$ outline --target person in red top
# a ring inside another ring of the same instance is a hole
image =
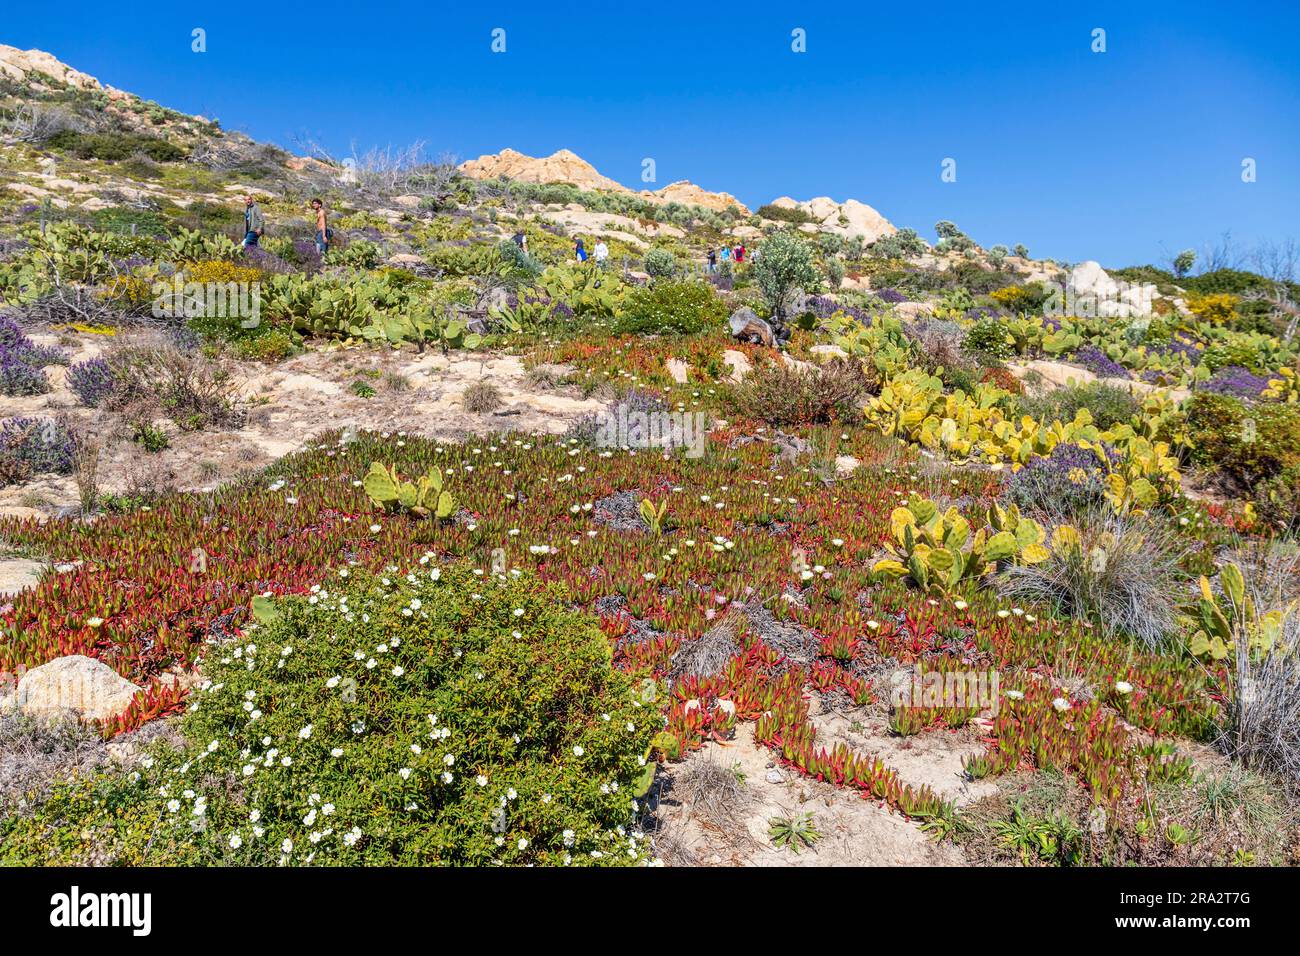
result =
[[[738,263],[743,262],[746,250],[743,243],[736,246],[734,252],[735,259]]]

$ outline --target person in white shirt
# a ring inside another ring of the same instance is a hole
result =
[[[609,255],[609,251],[607,246],[601,238],[597,242],[594,248],[594,254],[598,266],[603,268]]]

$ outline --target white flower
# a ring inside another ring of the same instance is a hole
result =
[[[293,848],[293,844],[291,839],[285,838],[282,844],[281,849],[284,854],[289,854]]]
[[[584,755],[585,752],[583,747],[579,745],[575,745],[572,749],[573,754],[580,757]]]
[[[243,841],[238,833],[233,833],[229,839],[229,844],[232,849],[239,849],[242,845]]]
[[[1133,685],[1125,681],[1117,681],[1115,685],[1115,690],[1122,695],[1127,695],[1133,692]]]
[[[313,724],[308,724],[298,731],[298,738],[305,740],[311,737],[313,730]]]
[[[1068,700],[1062,697],[1057,697],[1052,702],[1052,706],[1059,712],[1063,712],[1070,709],[1070,704]]]
[[[399,776],[404,780],[408,779],[413,771],[409,768],[403,767],[398,772]]]
[[[528,845],[528,840],[525,838],[519,838],[517,845],[518,849],[522,851],[526,849]]]
[[[398,677],[402,676],[404,673],[404,669],[399,665],[392,668],[391,672],[393,676]]]
[[[1007,692],[1007,696],[1012,699],[1017,700],[1023,699],[1025,695],[1022,691],[1016,690],[1011,690]]]
[[[483,787],[487,785],[489,779],[484,775],[480,774],[475,777],[478,786]]]

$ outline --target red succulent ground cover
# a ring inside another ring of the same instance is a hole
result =
[[[909,468],[879,437],[822,429],[811,434],[816,445],[861,458],[862,468],[828,485],[809,466],[782,461],[767,442],[734,443],[729,433],[715,433],[703,458],[601,450],[523,435],[495,436],[457,445],[397,435],[330,436],[265,473],[209,493],[169,495],[153,507],[85,523],[0,520],[0,536],[55,562],[80,562],[69,572],[47,575],[0,617],[0,672],[10,672],[74,652],[97,657],[148,688],[106,732],[119,732],[183,706],[181,686],[157,681],[166,670],[193,666],[210,642],[229,636],[247,622],[253,596],[305,593],[330,569],[352,564],[378,571],[412,564],[422,555],[490,568],[493,549],[504,548],[509,564],[565,583],[579,607],[607,610],[602,619],[617,666],[662,680],[671,674],[674,653],[700,638],[726,614],[737,617],[737,653],[714,676],[678,678],[662,702],[666,723],[659,750],[669,759],[730,733],[736,721],[755,721],[756,739],[801,773],[850,787],[913,816],[944,812],[943,800],[926,788],[912,788],[871,755],[819,746],[809,715],[809,693],[841,694],[858,706],[874,699],[867,666],[887,659],[939,668],[973,666],[999,669],[1004,701],[987,734],[987,751],[966,768],[976,777],[1032,766],[1069,770],[1104,803],[1135,799],[1143,780],[1170,769],[1154,755],[1151,739],[1203,735],[1215,711],[1214,676],[1179,667],[1177,660],[1102,638],[1082,623],[1010,608],[988,587],[935,598],[871,574],[893,507],[912,496],[973,502],[987,499],[997,486],[986,473]],[[410,476],[440,467],[461,509],[455,521],[429,522],[374,511],[359,481],[377,459]],[[663,535],[612,530],[594,520],[597,500],[631,489],[669,507]],[[756,606],[810,637],[811,659],[793,660],[746,622],[740,609]],[[919,732],[942,732],[952,719],[918,710]],[[1064,687],[1102,688],[1091,699],[1073,700]],[[1119,682],[1133,685],[1130,693],[1107,692]]]

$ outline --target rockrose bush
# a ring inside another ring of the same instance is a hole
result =
[[[624,864],[648,861],[648,841],[633,827],[654,766],[646,757],[663,720],[637,678],[612,669],[609,643],[595,622],[566,610],[567,596],[530,576],[481,577],[466,570],[441,570],[426,557],[408,572],[379,577],[341,571],[307,597],[283,599],[256,609],[261,622],[236,641],[211,647],[181,726],[186,743],[179,751],[159,744],[136,768],[61,788],[32,816],[3,824],[0,861],[247,865]]]
[[[727,307],[708,284],[689,280],[681,281],[663,281],[635,290],[627,299],[622,313],[615,322],[615,331],[619,333],[643,334],[648,333],[673,333],[688,334],[721,327],[727,316]]]

